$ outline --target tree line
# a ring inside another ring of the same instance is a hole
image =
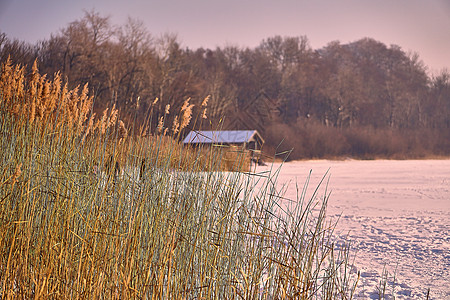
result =
[[[290,37],[275,36],[264,39],[256,48],[243,48],[234,46],[212,49],[191,49],[181,47],[176,35],[167,34],[157,37],[152,36],[141,21],[129,18],[126,24],[119,27],[112,24],[109,18],[91,10],[47,39],[34,44],[9,39],[5,33],[0,33],[0,59],[2,63],[10,57],[13,62],[31,66],[36,59],[40,70],[50,78],[58,71],[71,88],[88,83],[95,99],[94,110],[99,112],[114,105],[130,127],[149,122],[150,111],[161,116],[168,104],[175,110],[179,110],[187,98],[199,105],[209,95],[207,122],[201,122],[202,127],[244,129],[254,123],[266,138],[268,152],[294,148],[291,158],[346,156],[373,157],[414,157],[450,154],[450,72],[444,69],[438,75],[430,75],[417,54],[407,53],[395,45],[388,46],[369,37],[345,45],[335,41],[320,49],[312,49],[306,36]],[[245,111],[242,121],[251,119],[251,123],[233,121]],[[158,122],[154,117],[150,122]]]

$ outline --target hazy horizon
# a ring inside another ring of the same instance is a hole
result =
[[[83,17],[85,11],[95,10],[103,16],[110,16],[112,25],[123,25],[128,17],[141,20],[150,34],[155,37],[165,33],[176,33],[182,46],[194,49],[223,47],[229,45],[254,48],[264,39],[277,35],[284,36],[307,36],[313,49],[318,49],[333,41],[339,41],[344,44],[367,37],[372,38],[389,46],[393,44],[400,46],[404,51],[417,53],[431,73],[436,73],[445,68],[450,69],[450,3],[445,0],[433,0],[429,1],[411,0],[390,1],[348,0],[339,1],[325,0],[312,1],[286,0],[275,2],[267,0],[232,0],[224,2],[199,0],[185,1],[178,0],[158,1],[131,0],[126,2],[118,1],[96,0],[63,1],[49,0],[38,1],[26,0],[20,1],[0,0],[0,31],[5,32],[9,38],[33,43],[48,38],[70,23]]]

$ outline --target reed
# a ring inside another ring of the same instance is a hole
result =
[[[115,108],[108,109],[98,120],[90,113],[92,100],[86,89],[70,91],[41,76],[34,67],[28,82],[23,68],[6,63],[2,69],[0,91],[0,248],[0,298],[87,298],[206,299],[251,298],[352,299],[358,276],[350,272],[349,249],[346,245],[334,246],[333,225],[326,221],[327,193],[319,195],[319,188],[310,199],[305,199],[307,185],[289,205],[281,205],[283,194],[277,187],[276,180],[279,169],[270,169],[263,173],[241,171],[247,160],[245,152],[217,147],[193,149],[181,146],[177,139],[163,134],[167,127],[163,115],[161,134],[135,137],[127,134]],[[190,119],[191,103],[183,107],[180,128]]]

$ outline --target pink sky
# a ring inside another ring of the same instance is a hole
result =
[[[212,48],[230,45],[245,47],[255,47],[264,39],[275,35],[288,36],[307,36],[313,48],[317,49],[332,41],[338,40],[342,43],[348,43],[364,37],[370,37],[388,45],[397,44],[405,51],[417,52],[433,74],[444,68],[450,69],[450,0],[444,0],[270,0],[130,0],[126,1],[110,0],[0,0],[0,31],[5,32],[9,37],[32,42],[48,38],[69,23],[84,16],[83,9],[90,10],[94,9],[104,16],[110,16],[113,24],[120,25],[124,24],[128,16],[143,21],[150,33],[155,37],[168,32],[177,34],[182,46],[194,49],[199,47]]]

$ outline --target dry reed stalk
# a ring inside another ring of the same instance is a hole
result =
[[[118,110],[114,104],[111,110],[109,120],[108,127],[110,128],[115,126],[118,120]]]
[[[159,119],[159,121],[157,126],[157,130],[158,134],[161,134],[164,127],[164,118],[162,115]]]
[[[7,61],[3,64],[2,65],[1,69],[0,82],[0,86],[2,94],[1,101],[6,105],[8,104],[11,98],[12,80],[12,64],[10,56],[9,55]]]
[[[121,120],[118,121],[119,128],[118,131],[120,140],[121,139],[126,139],[128,135],[128,131],[125,126],[124,122]]]
[[[12,190],[15,185],[15,184],[22,173],[21,167],[22,169],[22,163],[18,163],[20,164],[17,164],[14,171],[12,175],[1,183],[0,186],[6,185],[7,184],[11,184],[11,188]],[[6,168],[3,175],[3,178],[6,172]]]
[[[192,109],[194,105],[193,104],[189,104],[190,98],[188,98],[183,104],[180,111],[181,112],[180,125],[180,131],[187,127],[189,124],[191,120],[192,116]]]
[[[106,132],[107,122],[107,116],[109,108],[107,108],[103,111],[101,119],[97,121],[96,125],[95,126],[96,129],[99,129],[100,133],[103,134]]]
[[[12,181],[12,186],[14,186],[17,180],[22,173],[21,168],[22,167],[22,163],[19,163],[16,167],[14,173],[13,173],[11,181]]]
[[[86,83],[83,88],[78,100],[80,108],[79,109],[79,115],[77,123],[77,128],[80,132],[81,131],[87,119],[93,104],[93,96],[89,97],[88,94],[88,83]]]
[[[93,126],[95,117],[96,114],[94,112],[90,117],[86,127],[85,132],[83,135],[82,140],[83,143],[84,141],[89,134],[94,128]]]
[[[209,99],[210,101],[211,96],[209,95],[206,97],[205,97],[201,104],[201,107],[206,107],[208,103]]]
[[[168,104],[165,106],[165,110],[164,114],[167,115],[170,113],[170,104]]]
[[[180,125],[178,119],[178,115],[176,115],[173,122],[172,128],[172,132],[173,136],[176,136],[179,131],[179,127]]]

